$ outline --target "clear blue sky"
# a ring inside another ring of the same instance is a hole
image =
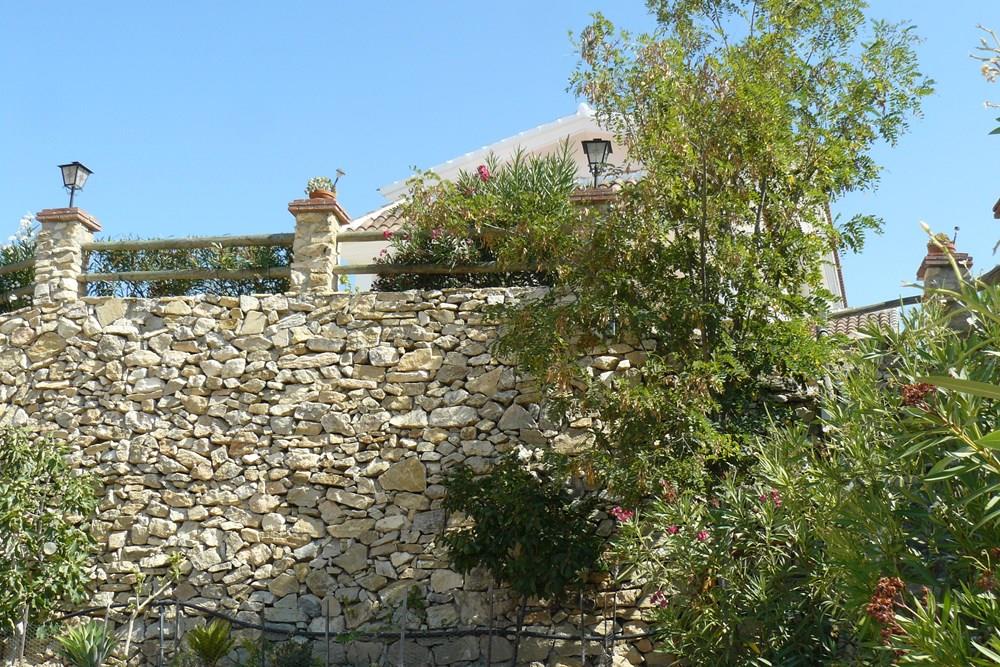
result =
[[[408,175],[412,165],[428,166],[574,111],[577,102],[565,89],[576,59],[567,34],[585,24],[589,10],[602,9],[610,18],[633,29],[649,25],[642,0],[511,0],[489,3],[450,2],[59,2],[35,0],[7,4],[0,28],[0,232],[5,236],[25,212],[66,204],[56,164],[79,159],[96,172],[77,202],[101,220],[108,235],[145,237],[290,231],[292,220],[285,207],[311,176],[347,170],[340,187],[341,202],[356,216],[383,203],[375,188]],[[886,170],[881,188],[875,194],[853,196],[836,206],[837,212],[869,211],[886,217],[886,234],[872,239],[862,255],[844,258],[849,300],[855,305],[895,297],[912,277],[925,251],[919,219],[942,231],[960,225],[959,247],[973,254],[978,270],[993,266],[992,247],[1000,231],[989,210],[1000,195],[1000,137],[986,137],[995,115],[982,107],[988,96],[1000,101],[1000,86],[987,86],[968,56],[978,40],[977,22],[1000,27],[1000,5],[994,0],[874,0],[874,14],[914,21],[925,41],[919,48],[925,70],[938,81],[938,92],[898,148],[878,151]]]

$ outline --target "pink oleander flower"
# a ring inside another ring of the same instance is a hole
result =
[[[707,540],[709,536],[709,532],[705,530],[701,530],[696,534],[696,538],[699,542],[703,542]]]
[[[623,523],[628,521],[634,517],[635,513],[634,511],[617,506],[615,506],[610,512],[618,521]]]
[[[442,237],[443,231],[439,228],[435,228],[431,230],[431,236],[432,240],[436,240]]]
[[[667,527],[667,533],[671,535],[676,535],[679,531],[679,527],[676,525],[671,525]]]
[[[761,503],[765,503],[769,501],[773,503],[775,507],[782,507],[782,499],[779,491],[773,489],[766,494],[762,494],[758,497]]]
[[[656,590],[650,598],[650,602],[654,605],[660,608],[664,608],[668,606],[669,600],[666,594],[661,590]]]
[[[384,230],[383,233],[383,238],[386,240],[390,240],[393,236],[393,232],[389,230]]]
[[[477,168],[477,173],[482,182],[487,182],[491,176],[488,167],[485,165],[479,165]]]

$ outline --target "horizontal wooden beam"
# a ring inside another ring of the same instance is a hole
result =
[[[221,247],[274,247],[279,246],[292,247],[295,235],[291,233],[281,233],[279,234],[231,236],[197,237],[166,239],[129,240],[113,241],[99,241],[83,244],[82,248],[86,251],[130,251],[153,250],[191,249]]]
[[[263,267],[238,270],[219,270],[201,269],[165,271],[142,271],[98,273],[84,273],[78,279],[88,283],[127,281],[138,282],[147,281],[151,282],[181,280],[239,280],[269,278],[287,278],[290,274],[290,267]]]
[[[501,265],[495,262],[467,265],[442,265],[434,264],[412,265],[380,264],[354,265],[338,266],[333,268],[333,273],[343,275],[376,274],[390,275],[411,274],[431,274],[435,275],[452,274],[463,274],[508,273],[538,271],[537,267],[525,266],[511,267]]]
[[[337,235],[338,242],[369,242],[386,241],[385,232],[381,231],[340,231]]]
[[[35,263],[35,259],[30,259],[0,267],[0,275],[5,275],[24,271],[32,268]]]

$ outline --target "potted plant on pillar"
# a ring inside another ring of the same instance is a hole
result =
[[[335,199],[336,195],[334,182],[328,177],[322,176],[309,179],[305,191],[308,197],[312,199]]]
[[[307,183],[305,191],[308,197],[312,199],[335,199],[337,182],[346,173],[339,167],[336,171],[337,180],[332,180],[328,177],[323,176],[311,178]]]

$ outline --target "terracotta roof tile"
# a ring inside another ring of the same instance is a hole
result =
[[[349,227],[353,231],[389,231],[394,232],[402,227],[404,220],[399,214],[399,204],[394,204],[382,208],[355,219]]]
[[[829,321],[831,333],[841,334],[853,337],[860,335],[866,329],[873,325],[880,327],[886,327],[894,331],[898,331],[899,325],[899,310],[896,306],[882,310],[856,315],[850,315],[838,317],[834,314]]]

